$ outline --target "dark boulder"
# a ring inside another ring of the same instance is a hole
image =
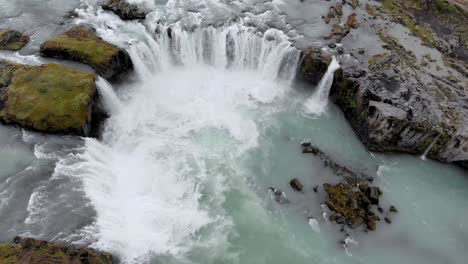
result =
[[[303,190],[303,186],[301,182],[296,178],[295,178],[291,180],[289,184],[290,184],[291,188],[292,188],[297,191],[301,192]]]
[[[129,4],[127,1],[123,0],[108,0],[102,7],[104,10],[113,12],[114,13],[119,16],[122,20],[130,20],[145,19],[146,17],[146,12],[140,8],[135,4]]]
[[[113,263],[111,254],[103,252],[99,252],[86,248],[82,248],[45,241],[29,238],[15,237],[12,244],[0,244],[0,263],[9,263],[13,264],[28,263],[49,263],[72,264],[109,264]]]
[[[320,49],[312,49],[303,52],[301,56],[302,57],[300,65],[298,71],[297,75],[298,79],[305,81],[315,86],[319,84],[324,74],[325,74],[332,59],[331,55],[325,53]]]

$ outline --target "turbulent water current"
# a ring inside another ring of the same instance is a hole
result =
[[[100,77],[97,82],[103,105],[110,114],[100,139],[65,136],[47,136],[10,127],[0,126],[0,241],[9,241],[15,234],[87,246],[111,252],[124,263],[216,263],[269,264],[292,263],[466,263],[468,239],[468,177],[462,169],[407,155],[381,155],[369,153],[358,140],[339,109],[327,100],[333,73],[339,66],[335,59],[317,90],[305,87],[294,79],[301,52],[293,45],[311,30],[287,19],[288,12],[297,12],[289,1],[181,1],[135,1],[152,10],[145,21],[122,22],[116,15],[102,11],[93,0],[57,5],[46,19],[27,15],[39,7],[22,0],[14,4],[0,0],[0,6],[12,14],[18,11],[20,16],[49,26],[63,9],[75,8],[78,16],[72,23],[90,23],[103,39],[128,50],[136,71],[124,82],[112,85]],[[344,163],[373,175],[384,191],[384,206],[396,205],[400,211],[391,225],[381,222],[376,233],[351,233],[353,241],[346,251],[337,241],[341,238],[338,228],[324,219],[321,204],[326,197],[311,192],[313,186],[338,180],[317,159],[301,154],[299,145],[303,140],[311,141]],[[28,54],[2,53],[0,57],[31,64],[44,63],[43,59]],[[272,200],[267,189],[271,186],[283,189],[291,203],[282,205]],[[304,194],[294,193],[287,184],[291,178],[299,178],[308,192]],[[58,30],[54,25],[45,34],[42,25],[34,36],[39,39]],[[15,17],[3,19],[6,24],[19,20]],[[309,226],[308,217],[318,220]],[[48,5],[55,6],[57,1],[48,1]]]

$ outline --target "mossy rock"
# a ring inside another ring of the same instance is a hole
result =
[[[97,252],[93,250],[85,248],[77,248],[73,246],[59,245],[61,244],[28,238],[15,237],[13,244],[0,244],[0,263],[5,264],[42,263],[78,264],[112,264],[112,258],[110,254],[102,252]]]
[[[25,35],[20,32],[13,30],[3,30],[5,31],[0,30],[0,50],[6,50],[17,51],[23,48],[29,41],[29,37]]]
[[[29,66],[0,61],[0,120],[7,123],[16,124],[37,131],[49,133],[77,134],[87,136],[90,131],[91,111],[96,91],[95,75],[84,73],[56,64],[50,64],[39,66]]]
[[[95,30],[86,26],[78,26],[69,30],[63,34],[47,41],[41,45],[40,52],[41,56],[75,61],[87,64],[93,68],[98,74],[107,79],[110,79],[132,68],[132,63],[128,54],[123,50],[103,40],[97,36]]]
[[[298,72],[298,78],[311,84],[315,86],[319,84],[323,76],[326,72],[330,63],[331,63],[332,59],[331,55],[323,53],[321,49],[310,49],[302,53],[302,58],[300,66]]]

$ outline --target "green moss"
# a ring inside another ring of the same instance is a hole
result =
[[[66,59],[75,61],[90,65],[96,72],[106,78],[111,78],[115,75],[131,68],[132,64],[130,59],[127,53],[121,49],[103,40],[97,36],[93,29],[83,26],[80,26],[73,28],[61,35],[47,41],[41,45],[41,55],[47,57],[62,59]]]
[[[84,126],[89,122],[89,110],[95,91],[95,79],[94,75],[83,73],[55,64],[50,64],[37,67],[22,67],[14,72],[14,76],[7,91],[7,98],[4,109],[0,112],[0,117],[8,122],[12,122],[41,131],[48,132],[73,132],[82,131]]]
[[[6,50],[17,51],[23,48],[29,41],[29,37],[20,33],[20,32],[13,30],[3,30],[5,31],[0,31],[0,50]]]
[[[0,263],[3,264],[44,263],[50,263],[73,264],[79,263],[98,264],[108,264],[112,263],[112,257],[107,253],[103,253],[95,252],[91,250],[82,248],[75,248],[71,246],[66,246],[50,242],[32,239],[28,238],[21,239],[17,244],[0,244]]]

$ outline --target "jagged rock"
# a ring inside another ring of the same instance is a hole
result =
[[[12,244],[0,244],[0,263],[8,264],[39,263],[81,264],[109,264],[113,263],[111,254],[103,252],[99,252],[86,248],[79,248],[72,246],[28,238],[15,237]]]
[[[41,45],[40,52],[42,56],[47,57],[70,60],[87,64],[93,68],[98,74],[107,79],[110,79],[122,73],[132,69],[132,63],[130,58],[126,51],[115,46],[105,41],[98,37],[92,28],[85,26],[77,26],[72,28],[63,34],[47,41]]]
[[[331,22],[332,20],[336,20],[339,22],[343,15],[343,7],[342,3],[336,3],[336,4],[330,7],[327,14],[324,19],[327,24]]]
[[[291,188],[292,188],[297,191],[301,192],[303,190],[303,186],[301,182],[296,178],[295,178],[291,180],[289,184],[290,184]]]
[[[310,83],[315,86],[318,85],[321,79],[327,70],[328,66],[332,59],[330,55],[326,54],[320,49],[311,49],[306,51],[301,54],[302,59],[300,65],[298,69],[297,77],[302,80]]]
[[[358,188],[353,188],[353,186],[348,184],[341,183],[336,185],[324,184],[324,189],[328,195],[328,199],[325,203],[329,209],[335,213],[330,216],[329,220],[338,224],[346,225],[351,228],[355,228],[364,224],[369,230],[376,230],[376,222],[381,219],[372,211],[371,202],[367,196]]]
[[[395,213],[399,212],[398,211],[396,207],[392,205],[391,207],[390,205],[389,211]]]
[[[357,18],[357,14],[355,13],[353,13],[349,15],[345,24],[346,27],[355,29],[359,28],[360,24]]]
[[[91,114],[96,90],[95,75],[84,73],[56,64],[50,64],[39,66],[30,66],[12,63],[5,61],[0,61],[0,120],[5,123],[14,124],[41,132],[51,133],[74,134],[86,136],[90,133]]]
[[[25,35],[24,35],[20,32],[13,30],[7,30],[1,31],[0,29],[0,50],[6,50],[17,51],[23,48],[29,41],[29,37]]]
[[[122,20],[128,20],[145,19],[146,15],[146,12],[138,7],[136,4],[129,4],[127,1],[123,0],[109,0],[101,7],[105,10],[110,11],[114,13],[119,16]]]

